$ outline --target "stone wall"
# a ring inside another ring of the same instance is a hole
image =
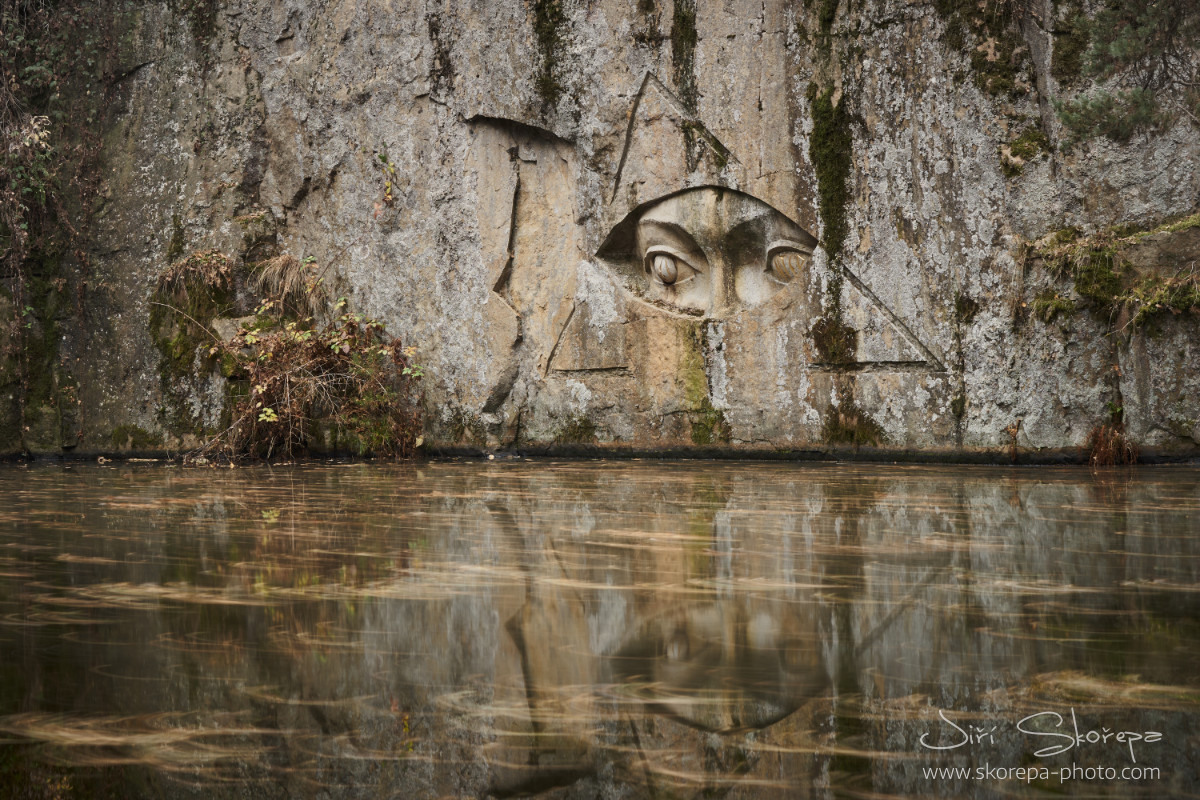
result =
[[[220,0],[211,20],[189,3],[132,3],[117,18],[122,35],[102,152],[103,201],[88,220],[94,245],[82,310],[61,320],[57,375],[78,391],[77,411],[41,409],[51,420],[6,447],[39,452],[184,448],[220,423],[225,380],[198,348],[192,371],[171,368],[152,330],[151,291],[158,274],[183,253],[214,248],[242,267],[279,252],[315,260],[330,287],[412,345],[426,370],[427,443],[495,448],[587,444],[651,451],[711,447],[777,453],[880,450],[890,453],[1071,454],[1116,409],[1145,454],[1196,454],[1200,441],[1200,315],[1185,311],[1133,326],[1090,305],[1027,244],[1067,226],[1089,233],[1121,222],[1149,228],[1200,206],[1200,133],[1185,120],[1122,144],[1099,138],[1067,148],[1052,102],[1087,88],[1059,89],[1051,2],[1007,23],[1008,51],[947,5],[878,0],[867,4],[673,0],[501,0],[461,3]],[[1194,229],[1164,232],[1129,258],[1142,273],[1171,275],[1195,262],[1199,244]],[[1061,315],[1031,313],[1047,290],[1070,301]]]

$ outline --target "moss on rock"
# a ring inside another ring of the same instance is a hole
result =
[[[163,444],[161,436],[145,430],[137,425],[128,424],[119,426],[113,430],[110,436],[110,441],[114,450],[123,451],[142,451],[154,449],[159,447]]]
[[[856,357],[857,342],[856,331],[843,323],[840,318],[840,302],[837,310],[828,312],[816,321],[811,330],[812,339],[821,363],[834,365],[852,363]]]
[[[967,50],[976,83],[982,90],[994,96],[1015,95],[1034,84],[1029,75],[1031,64],[1026,46],[1019,30],[1019,21],[1014,12],[1023,6],[1001,0],[935,0],[934,7],[946,22],[945,44],[949,50],[957,52]]]
[[[595,444],[597,440],[595,424],[585,415],[577,414],[568,418],[558,430],[555,435],[554,440],[555,444]]]
[[[852,120],[844,101],[835,104],[833,87],[821,92],[814,83],[808,88],[808,98],[811,105],[814,125],[809,147],[809,155],[818,181],[818,204],[823,226],[823,243],[831,262],[840,262],[841,250],[848,232],[846,209],[849,199],[848,183],[853,163],[853,140],[850,128]]]
[[[822,438],[829,444],[849,444],[855,447],[864,446],[877,446],[885,442],[885,436],[882,427],[854,402],[850,392],[839,392],[839,404],[835,407],[831,407],[823,423],[822,430]]]
[[[534,31],[541,62],[536,81],[537,92],[546,106],[553,107],[557,104],[564,90],[559,73],[559,54],[563,45],[563,29],[566,19],[561,0],[534,0]]]
[[[1053,272],[1072,279],[1075,291],[1098,316],[1112,322],[1123,308],[1131,314],[1130,323],[1136,327],[1163,313],[1200,312],[1200,277],[1191,269],[1180,270],[1173,274],[1139,273],[1122,255],[1127,248],[1148,237],[1166,233],[1177,233],[1200,227],[1200,212],[1150,226],[1129,224],[1113,226],[1088,236],[1082,236],[1077,229],[1069,228],[1049,234],[1033,245],[1031,254],[1042,259]],[[1040,306],[1051,318],[1058,313],[1068,313],[1065,304],[1059,303],[1051,313],[1051,301],[1047,300]],[[1040,297],[1033,306],[1036,314],[1039,310]]]
[[[698,41],[698,36],[696,24],[697,12],[696,0],[674,0],[673,21],[670,36],[672,47],[672,72],[678,94],[685,107],[692,113],[696,113],[698,106],[698,91],[695,74],[695,52]]]
[[[1049,289],[1039,294],[1035,299],[1032,307],[1034,315],[1046,323],[1051,323],[1058,315],[1071,316],[1075,311],[1075,302],[1058,292]]]

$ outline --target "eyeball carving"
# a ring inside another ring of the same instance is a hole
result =
[[[654,277],[660,282],[665,285],[671,285],[675,283],[679,276],[679,269],[675,258],[666,254],[660,253],[654,255],[651,264],[651,271]]]
[[[807,266],[809,256],[795,250],[783,250],[772,254],[770,261],[770,269],[779,280],[790,281],[800,276]]]

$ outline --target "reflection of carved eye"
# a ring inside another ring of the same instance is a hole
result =
[[[686,282],[696,274],[697,270],[688,264],[685,258],[673,251],[660,246],[656,246],[647,252],[645,258],[645,270],[656,282],[665,286],[672,286]]]
[[[812,254],[787,243],[776,243],[768,248],[768,272],[781,281],[791,281],[799,277],[807,268]]]
[[[686,659],[689,655],[690,647],[687,635],[683,630],[676,630],[666,644],[666,655],[668,660],[675,661]]]

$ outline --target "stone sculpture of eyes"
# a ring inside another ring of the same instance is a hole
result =
[[[647,250],[644,262],[645,271],[659,284],[665,286],[675,286],[684,284],[701,272],[691,265],[686,256],[672,248],[660,245],[655,245]],[[767,272],[779,282],[789,282],[800,276],[807,268],[812,256],[795,243],[783,241],[773,243],[767,247]]]

